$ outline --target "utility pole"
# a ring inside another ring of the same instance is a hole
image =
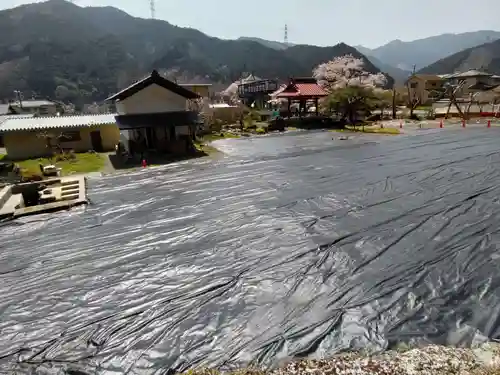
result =
[[[396,104],[396,91],[395,84],[393,84],[392,93],[392,118],[395,119],[396,119],[397,115]]]
[[[17,101],[19,102],[19,103],[20,108],[24,108],[22,106],[23,95],[21,91],[17,90],[14,91]]]
[[[413,93],[413,98],[412,95],[412,90],[410,90],[410,85],[409,78],[406,83],[407,89],[408,101],[408,105],[410,109],[410,118],[413,117],[413,112],[420,100],[420,98],[416,98],[416,93]],[[412,76],[411,74],[410,78],[414,76],[416,72],[416,66],[414,63],[412,71]]]

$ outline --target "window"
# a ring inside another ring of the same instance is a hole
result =
[[[68,142],[73,142],[80,141],[81,139],[80,131],[66,131],[61,133],[60,140],[61,143]]]
[[[418,84],[417,82],[414,82],[410,84],[410,87],[413,88],[417,88]]]
[[[44,114],[44,115],[49,113],[49,108],[46,106],[40,106],[38,110],[39,115],[40,114]],[[35,111],[36,113],[36,109],[35,107]]]

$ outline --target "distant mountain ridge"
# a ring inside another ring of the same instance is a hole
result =
[[[480,31],[452,34],[449,33],[407,42],[396,39],[382,46],[372,49],[359,45],[354,47],[362,54],[377,68],[393,77],[398,84],[402,84],[411,73],[414,67],[418,71],[427,71],[426,67],[449,56],[459,53],[470,48],[476,47],[500,39],[500,32],[491,30],[480,30]],[[242,37],[241,39],[254,41],[278,50],[283,50],[287,48],[286,44],[279,42],[266,40],[259,38]],[[479,65],[476,60],[472,65]]]
[[[500,39],[492,42],[484,44],[464,50],[440,60],[418,71],[418,73],[427,74],[447,74],[457,72],[463,72],[472,69],[489,72],[488,73],[500,75]]]
[[[403,83],[410,74],[410,72],[399,69],[389,65],[382,62],[378,59],[365,53],[363,50],[371,51],[363,47],[355,47],[358,51],[365,56],[376,68],[392,77],[397,83]],[[266,40],[261,38],[251,37],[241,37],[237,40],[243,40],[252,41],[256,42],[273,49],[279,50],[283,50],[298,45],[290,43],[287,45],[282,42]]]
[[[256,37],[243,37],[245,36],[238,38],[237,40],[247,41],[251,41],[259,43],[267,47],[272,48],[278,50],[283,50],[296,45],[297,44],[290,43],[286,44],[283,42],[273,41],[260,38]]]
[[[500,39],[500,32],[491,30],[482,30],[478,31],[457,34],[443,34],[407,42],[397,39],[377,48],[371,49],[361,46],[354,47],[368,57],[371,56],[385,64],[405,70],[410,71],[416,66],[416,70],[420,70],[437,61],[464,50]]]
[[[21,90],[26,97],[55,97],[60,100],[84,103],[101,100],[155,69],[180,82],[192,82],[231,83],[247,71],[262,77],[286,80],[292,76],[310,76],[314,67],[337,56],[352,54],[365,60],[369,71],[375,73],[380,71],[354,48],[342,43],[331,47],[295,46],[282,50],[271,48],[253,40],[224,40],[208,36],[195,29],[177,27],[165,21],[136,18],[114,7],[89,7],[83,8],[64,0],[50,0],[46,2],[30,4],[0,11],[0,34],[9,37],[0,39],[0,99],[11,98],[14,90]]]

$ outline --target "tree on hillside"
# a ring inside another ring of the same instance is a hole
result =
[[[387,96],[383,94],[382,88],[387,82],[386,76],[381,73],[374,74],[365,70],[363,59],[356,58],[351,55],[344,55],[346,56],[336,57],[332,60],[325,63],[321,64],[313,70],[313,75],[319,83],[330,95],[325,101],[326,109],[336,112],[351,123],[355,122],[358,113],[368,113],[379,105],[384,107],[387,100]]]
[[[63,154],[64,151],[61,145],[61,142],[70,138],[62,132],[58,133],[60,134],[53,133],[46,131],[41,131],[35,135],[39,138],[44,139],[46,147],[49,151],[50,159],[55,154]]]
[[[407,83],[407,93],[406,97],[407,101],[406,105],[410,110],[410,119],[414,119],[414,111],[421,103],[420,104],[420,99],[417,95],[416,92],[413,92],[413,96],[410,89],[410,85],[411,84]]]
[[[376,106],[381,112],[381,118],[385,117],[384,116],[384,111],[391,108],[395,111],[395,101],[396,99],[394,90],[383,90],[379,91],[377,90],[373,92],[376,96]],[[392,117],[395,118],[394,114]]]
[[[69,90],[66,86],[62,85],[58,85],[55,90],[55,95],[56,99],[60,100],[64,100],[68,98],[70,96],[70,92]]]
[[[330,91],[351,86],[355,86],[373,89],[382,87],[387,84],[387,78],[384,74],[380,73],[373,74],[365,70],[365,64],[362,59],[353,57],[352,55],[347,55],[336,57],[330,61],[321,64],[313,70],[313,75],[321,86]]]
[[[365,115],[370,113],[370,111],[376,108],[377,98],[373,90],[364,87],[356,86],[349,86],[337,89],[332,91],[325,101],[325,108],[331,112],[335,112],[351,123],[356,123],[357,114],[362,113]]]
[[[492,111],[495,115],[499,112],[500,108],[496,106],[500,103],[500,93],[496,92],[494,89],[492,97],[490,98],[489,103],[492,107]]]

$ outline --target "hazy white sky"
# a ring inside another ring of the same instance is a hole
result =
[[[236,38],[240,36],[254,36],[272,40],[282,41],[284,36],[284,25],[288,23],[290,43],[333,45],[341,41],[351,45],[363,45],[369,47],[376,47],[394,39],[411,40],[449,32],[453,33],[480,30],[500,30],[500,0],[394,0],[306,0],[255,0],[249,1],[231,0],[156,0],[156,17],[179,26],[189,26],[200,30],[210,35],[222,38]],[[142,17],[149,17],[149,0],[73,0],[77,4],[83,6],[115,6],[135,16]],[[31,1],[17,0],[0,0],[0,8],[9,8]]]

